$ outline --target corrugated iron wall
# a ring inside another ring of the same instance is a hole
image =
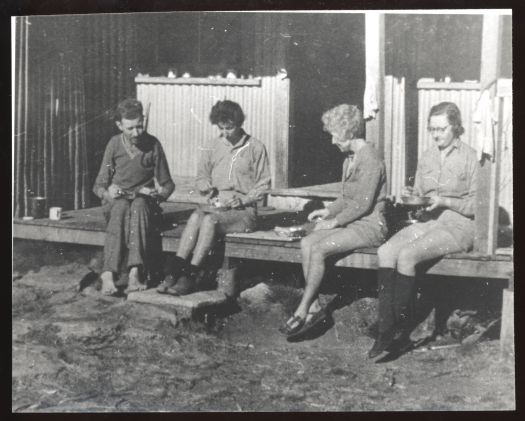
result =
[[[387,182],[388,194],[399,197],[402,189],[405,184],[405,153],[406,147],[405,124],[405,78],[396,78],[392,76],[385,76],[385,85],[385,152],[384,156],[387,172]]]
[[[99,167],[105,146],[109,139],[117,130],[111,119],[111,111],[118,101],[127,96],[135,97],[136,30],[134,22],[137,18],[132,15],[111,15],[31,16],[17,19],[17,44],[15,62],[15,94],[16,98],[15,119],[15,147],[14,212],[18,217],[28,214],[28,198],[35,195],[46,196],[50,206],[58,205],[70,210],[91,206],[91,187]]]
[[[288,145],[288,103],[284,104],[282,99],[287,97],[289,86],[288,80],[277,76],[248,80],[244,85],[240,79],[237,85],[229,84],[226,80],[221,84],[206,83],[206,79],[197,79],[183,83],[179,79],[137,77],[137,98],[143,102],[145,109],[149,107],[148,132],[157,137],[162,144],[173,176],[196,176],[200,149],[206,141],[218,135],[218,129],[209,122],[209,114],[212,107],[218,100],[228,99],[239,103],[246,116],[244,127],[246,132],[262,141],[267,148],[271,169],[273,186],[279,171],[276,167],[283,158],[278,156],[284,145]]]
[[[418,157],[432,145],[433,141],[427,130],[427,118],[431,107],[443,101],[450,101],[456,103],[462,114],[462,120],[465,131],[461,138],[466,143],[475,148],[473,114],[480,95],[480,84],[464,82],[460,83],[452,83],[428,81],[423,79],[417,83],[419,103],[418,112]],[[503,97],[502,121],[504,134],[501,155],[499,205],[506,210],[512,223],[513,219],[512,166],[512,96]]]

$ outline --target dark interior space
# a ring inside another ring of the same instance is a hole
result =
[[[324,111],[343,103],[362,105],[365,81],[364,14],[300,14],[290,16],[292,34],[287,65],[291,83],[292,108],[291,117],[292,130],[291,145],[291,184],[295,187],[335,182],[340,180],[343,157],[337,148],[331,144],[331,136],[323,130],[321,118]]]
[[[418,124],[418,102],[417,81],[422,78],[433,78],[439,81],[449,75],[452,81],[461,82],[465,80],[479,80],[479,72],[481,56],[481,39],[482,15],[408,15],[386,14],[385,19],[385,73],[398,77],[405,77],[406,145],[406,177],[413,177],[416,170],[418,152],[417,148]]]

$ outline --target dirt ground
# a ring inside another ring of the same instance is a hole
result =
[[[262,266],[243,276],[244,288],[237,310],[226,316],[211,316],[202,321],[178,320],[173,313],[153,306],[128,302],[123,298],[78,293],[78,284],[95,252],[93,248],[21,241],[14,242],[12,297],[12,411],[17,412],[73,412],[182,411],[386,411],[443,410],[515,410],[514,361],[500,357],[498,338],[479,341],[473,345],[433,350],[417,349],[391,361],[376,363],[367,359],[366,354],[373,341],[362,332],[373,319],[376,301],[372,294],[357,287],[348,288],[333,313],[334,323],[320,337],[296,343],[286,342],[277,329],[300,297],[300,289],[293,285],[296,279],[281,269],[267,273]],[[339,299],[331,290],[322,296],[324,304]],[[423,337],[430,328],[427,320],[414,334]]]

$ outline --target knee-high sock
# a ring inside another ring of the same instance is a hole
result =
[[[378,317],[378,328],[380,334],[386,332],[392,328],[396,321],[394,306],[395,270],[392,268],[380,268],[378,270],[378,296],[379,300]]]
[[[396,320],[405,326],[412,320],[415,315],[415,295],[416,291],[415,284],[415,276],[408,276],[397,272],[395,275],[395,280],[394,309]]]
[[[166,257],[164,268],[164,275],[166,276],[170,275],[175,278],[181,275],[189,265],[188,261],[176,255],[171,255]]]

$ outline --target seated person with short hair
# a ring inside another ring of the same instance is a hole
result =
[[[175,187],[170,174],[164,151],[158,139],[145,132],[143,125],[143,108],[141,103],[134,99],[126,99],[118,104],[115,114],[115,122],[121,133],[112,137],[106,147],[101,166],[92,191],[102,200],[102,208],[107,225],[105,238],[103,271],[101,275],[103,294],[110,295],[117,291],[114,282],[114,275],[119,272],[127,251],[127,267],[129,271],[129,282],[126,292],[146,289],[142,278],[148,269],[148,258],[151,246],[155,240],[153,236],[158,234],[152,227],[154,214],[161,212],[157,202],[165,200],[171,195]]]
[[[302,299],[292,316],[281,326],[280,331],[290,339],[303,335],[326,320],[329,314],[319,305],[318,294],[325,271],[325,260],[330,256],[363,248],[378,246],[385,241],[387,230],[384,214],[386,195],[386,179],[385,166],[376,149],[364,139],[365,123],[361,112],[356,105],[343,104],[325,112],[322,117],[324,129],[332,135],[332,141],[346,157],[343,167],[343,172],[341,194],[337,200],[325,208],[311,212],[307,218],[311,221],[319,218],[312,233],[302,239],[301,246],[303,272],[306,284]]]
[[[270,187],[270,171],[266,149],[263,143],[246,133],[242,128],[245,117],[240,105],[227,99],[216,103],[212,108],[209,119],[213,125],[217,125],[220,131],[220,136],[208,142],[204,148],[198,165],[197,186],[200,193],[208,196],[210,204],[218,205],[216,212],[206,212],[199,208],[191,215],[183,232],[176,256],[170,256],[167,261],[164,280],[157,289],[158,292],[174,295],[185,295],[196,291],[205,273],[202,263],[213,247],[217,238],[229,233],[248,232],[255,230],[257,219],[257,202],[261,200]]]

